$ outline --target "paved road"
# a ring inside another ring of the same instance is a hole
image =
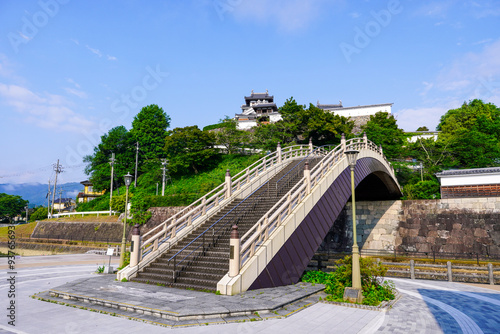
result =
[[[24,266],[16,271],[16,327],[7,325],[6,309],[9,301],[7,297],[9,288],[8,277],[4,259],[0,259],[0,308],[4,313],[0,318],[0,333],[73,333],[131,333],[148,331],[148,334],[171,332],[176,333],[274,333],[402,333],[500,333],[500,292],[456,283],[418,280],[413,281],[400,279],[395,280],[397,287],[403,294],[403,298],[387,313],[350,308],[318,303],[284,319],[172,329],[157,326],[31,299],[31,295],[82,277],[90,277],[98,266],[102,264],[105,257],[93,255],[65,255],[65,256],[22,258],[17,261]]]

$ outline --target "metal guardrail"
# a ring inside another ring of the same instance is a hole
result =
[[[103,215],[112,215],[117,213],[119,212],[113,211],[108,210],[106,211],[98,211],[78,212],[72,212],[66,213],[54,214],[50,217],[48,218],[59,218],[63,216],[81,215],[82,217],[85,215],[98,215],[96,216]]]

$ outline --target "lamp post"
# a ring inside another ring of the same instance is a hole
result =
[[[125,183],[126,187],[126,193],[125,210],[125,214],[123,228],[123,233],[121,249],[120,260],[120,267],[124,268],[124,263],[126,247],[126,231],[127,215],[128,199],[128,195],[129,187],[132,182],[133,176],[128,173],[128,174],[124,176]]]
[[[352,287],[355,289],[362,289],[361,284],[360,266],[359,259],[359,251],[357,243],[356,219],[355,196],[355,192],[354,171],[356,164],[359,151],[354,150],[350,150],[345,152],[350,167],[351,175],[352,206],[353,232],[352,260]]]

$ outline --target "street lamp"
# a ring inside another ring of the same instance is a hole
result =
[[[351,175],[352,206],[353,232],[352,260],[352,287],[355,289],[362,289],[361,284],[360,266],[359,257],[359,251],[357,243],[356,219],[355,196],[355,192],[354,171],[356,164],[359,151],[354,150],[350,150],[345,152],[350,167]]]
[[[126,187],[126,195],[125,210],[125,214],[123,228],[123,233],[121,249],[120,260],[120,267],[124,268],[124,262],[126,247],[126,231],[127,215],[128,199],[128,195],[129,187],[132,182],[133,176],[128,173],[128,174],[124,176],[125,183]]]

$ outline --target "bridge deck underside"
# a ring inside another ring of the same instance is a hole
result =
[[[273,287],[297,283],[308,264],[345,205],[351,196],[350,168],[346,168],[336,179],[292,234],[250,287],[250,290],[255,289]],[[370,158],[363,158],[357,161],[355,172],[355,185],[358,186],[368,176],[385,172],[385,168],[377,160]],[[391,197],[395,196],[393,184],[385,184],[391,180],[386,179],[382,182],[388,189],[385,193]],[[365,182],[363,186],[366,192],[370,187]]]

